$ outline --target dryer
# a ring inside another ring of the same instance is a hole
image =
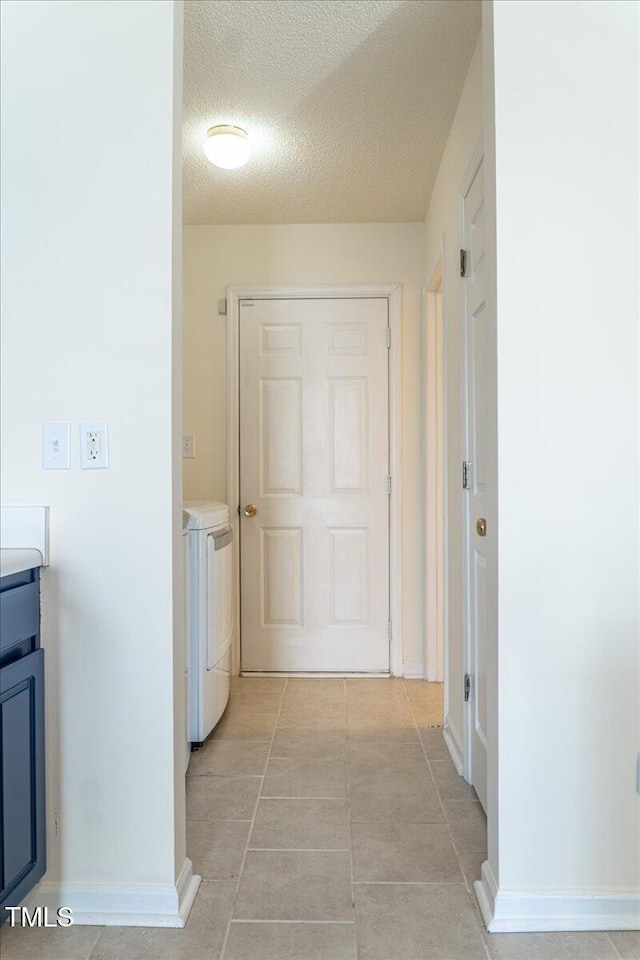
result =
[[[188,735],[193,749],[199,747],[217,724],[227,704],[230,690],[231,664],[231,647],[233,635],[233,532],[229,522],[229,506],[217,501],[190,501],[183,505],[189,515],[188,554],[189,588],[188,643]]]

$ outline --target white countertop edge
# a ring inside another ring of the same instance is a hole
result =
[[[4,577],[38,567],[43,566],[43,556],[39,549],[32,548],[2,548],[0,551],[0,576]]]

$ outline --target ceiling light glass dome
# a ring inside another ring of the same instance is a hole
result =
[[[216,125],[208,130],[204,145],[204,152],[212,164],[224,169],[235,169],[244,165],[250,157],[252,149],[247,132],[241,128],[233,125]]]

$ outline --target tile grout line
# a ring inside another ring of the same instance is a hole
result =
[[[472,902],[473,912],[478,926],[483,947],[487,960],[492,960],[485,936],[485,928],[478,915],[477,901],[462,865],[458,849],[453,836],[444,804],[434,777],[428,754],[415,717],[412,704],[408,694],[405,681],[403,678],[403,688],[409,707],[429,775],[433,785],[442,814],[445,827],[454,851],[457,863],[463,879],[465,888]]]
[[[619,960],[623,960],[622,955],[618,949],[615,943],[610,935],[608,931],[604,931],[606,937],[613,949],[615,953]]]
[[[379,881],[371,880],[355,881],[354,886],[414,886],[425,887],[434,886],[465,887],[466,891],[466,885],[464,879],[457,881],[445,881],[441,880],[429,881],[401,881],[397,880]]]
[[[287,925],[342,925],[353,926],[354,920],[308,920],[260,919],[235,919],[232,923],[239,924],[266,925],[270,924]]]
[[[109,929],[109,927],[105,925],[97,925],[93,928],[99,930],[97,938],[94,944],[89,948],[89,952],[80,959],[82,960],[91,960],[98,948],[99,943],[105,931]]]
[[[302,847],[294,847],[290,848],[282,847],[249,847],[247,851],[256,852],[293,853],[323,853],[328,852],[332,853],[341,852],[349,852],[349,848],[344,848],[322,847],[318,848]]]
[[[301,796],[297,795],[293,796],[291,795],[271,795],[267,796],[262,796],[261,799],[270,800],[286,800],[309,801],[321,801],[325,802],[334,801],[344,801],[349,797],[341,796],[325,796],[305,795]]]
[[[288,683],[288,679],[285,679],[281,694],[278,711],[273,728],[272,735],[270,739],[261,782],[255,802],[251,824],[247,837],[245,848],[237,878],[236,889],[232,901],[229,919],[225,935],[220,952],[220,960],[224,957],[230,932],[242,877],[246,861],[258,807],[260,802],[263,787],[271,756],[271,753],[278,726],[278,721],[281,714],[286,690]]]

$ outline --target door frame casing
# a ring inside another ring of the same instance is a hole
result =
[[[423,380],[424,425],[425,535],[425,603],[424,680],[445,683],[445,701],[448,690],[448,536],[447,513],[447,423],[446,362],[446,325],[444,321],[444,274],[445,264],[444,235],[442,235],[437,256],[427,275],[423,288],[423,327],[424,335]]]
[[[232,646],[232,673],[237,676],[241,669],[240,646],[240,527],[238,509],[240,502],[239,346],[239,315],[240,301],[246,299],[335,299],[380,298],[388,300],[388,320],[391,337],[389,352],[389,466],[391,477],[389,547],[389,597],[392,634],[390,645],[390,671],[393,676],[401,676],[403,664],[402,625],[402,507],[401,440],[402,285],[395,284],[302,285],[231,285],[227,287],[227,493],[230,510],[230,521],[237,546],[234,552],[234,634]]]

